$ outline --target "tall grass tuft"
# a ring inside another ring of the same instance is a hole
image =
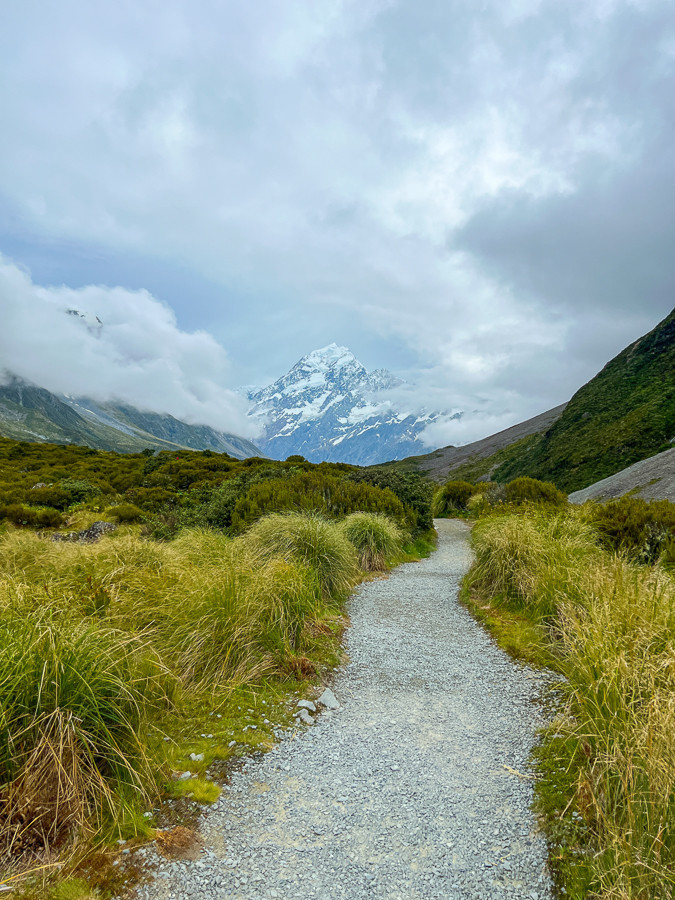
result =
[[[537,756],[546,766],[539,790],[544,810],[546,795],[565,794],[563,807],[552,812],[558,830],[561,818],[574,812],[582,838],[570,852],[563,850],[555,858],[566,859],[567,873],[584,870],[578,881],[593,896],[605,898],[662,898],[675,894],[675,580],[661,568],[638,565],[600,548],[597,535],[579,512],[549,514],[539,511],[480,521],[474,531],[476,563],[469,581],[482,597],[527,613],[531,622],[545,623],[557,665],[565,677],[560,688],[565,703]],[[554,787],[560,777],[563,788]]]
[[[243,538],[244,544],[263,559],[279,556],[289,562],[299,563],[312,569],[316,574],[322,595],[327,600],[339,602],[345,599],[354,583],[358,572],[357,552],[337,525],[315,514],[288,513],[270,515],[256,522]]]
[[[37,846],[52,847],[93,821],[98,824],[115,812],[130,792],[147,798],[154,788],[154,779],[141,736],[149,711],[162,694],[164,673],[158,659],[138,639],[92,622],[74,620],[48,607],[30,616],[22,606],[3,608],[0,614],[0,742],[0,835],[5,848],[16,854]]]
[[[404,540],[404,534],[398,525],[383,515],[363,512],[355,512],[348,516],[339,524],[343,533],[358,552],[360,565],[366,571],[384,571],[388,565],[388,561],[401,551]]]
[[[572,514],[547,512],[541,509],[532,511],[527,515],[511,515],[479,521],[474,528],[473,539],[477,559],[470,578],[484,596],[492,600],[501,598],[531,609],[532,613],[546,619],[556,614],[559,601],[565,599],[578,581],[576,574],[601,556],[593,529]]]
[[[307,675],[325,658],[336,617],[335,604],[344,597],[358,573],[355,550],[335,525],[311,516],[277,517],[271,528],[258,522],[254,534],[233,540],[213,531],[187,530],[171,543],[146,542],[131,534],[115,535],[90,545],[56,543],[19,530],[0,535],[0,846],[13,852],[63,844],[74,836],[126,817],[133,832],[134,809],[150,795],[161,772],[148,749],[148,725],[156,724],[171,704],[190,704],[206,692],[221,692],[274,675]]]

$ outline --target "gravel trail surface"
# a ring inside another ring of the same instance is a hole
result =
[[[439,548],[429,559],[401,566],[389,578],[362,584],[351,601],[347,649],[351,662],[338,672],[333,688],[342,709],[321,715],[262,758],[246,763],[201,822],[205,848],[198,861],[161,861],[153,884],[138,890],[139,900],[220,900],[227,897],[242,900],[322,900],[384,898],[393,900],[525,898],[543,900],[552,896],[545,863],[546,847],[531,814],[532,782],[526,775],[528,756],[541,715],[535,702],[543,676],[510,661],[456,601],[458,586],[471,561],[467,526],[458,521],[438,520]]]

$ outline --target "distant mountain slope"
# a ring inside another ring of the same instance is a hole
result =
[[[386,370],[367,371],[349,350],[333,343],[304,357],[283,376],[267,387],[247,391],[251,407],[248,414],[264,423],[265,433],[259,444],[266,454],[279,460],[293,454],[300,454],[313,462],[327,461],[366,465],[402,458],[420,448],[419,434],[438,416],[423,412],[411,412],[399,408],[383,393],[403,383]]]
[[[207,449],[228,454],[237,458],[244,458],[261,455],[259,449],[251,442],[244,438],[203,425],[188,424],[167,414],[141,411],[134,407],[125,404],[97,403],[88,398],[71,398],[66,397],[62,399],[86,419],[96,421],[132,436],[148,436],[163,444],[198,450]]]
[[[497,480],[504,482],[521,474],[552,481],[564,491],[575,491],[617,472],[632,464],[669,448],[675,435],[675,310],[648,334],[634,342],[606,365],[601,372],[575,394],[561,416],[538,441],[499,466],[495,473]]]
[[[628,493],[646,500],[666,500],[675,501],[675,449],[671,449],[641,461],[615,474],[569,495],[570,502],[582,503],[589,499],[603,501],[621,497]]]
[[[504,483],[521,474],[552,481],[565,491],[576,491],[618,472],[636,462],[668,449],[675,437],[675,310],[648,334],[633,343],[607,364],[602,371],[576,393],[570,402],[504,431],[463,447],[447,447],[422,456],[413,457],[391,464],[399,467],[416,469],[439,481],[452,477],[473,480],[488,478]]]
[[[410,457],[398,463],[394,463],[397,467],[417,470],[440,482],[456,477],[471,480],[490,477],[493,471],[514,449],[530,443],[559,419],[565,407],[565,403],[524,422],[482,439],[460,447],[448,446],[422,456]]]
[[[28,384],[12,376],[6,384],[0,384],[0,435],[18,440],[79,444],[101,449],[122,452],[138,452],[143,449],[209,449],[219,452],[226,452],[237,458],[260,455],[258,448],[247,440],[203,426],[188,425],[168,415],[145,413],[128,406],[98,405],[91,401],[61,397],[43,388]]]

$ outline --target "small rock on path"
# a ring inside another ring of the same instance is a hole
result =
[[[526,773],[529,753],[540,719],[535,700],[544,677],[509,660],[457,602],[457,588],[471,561],[466,524],[451,520],[438,520],[439,548],[429,559],[401,566],[389,578],[362,584],[351,602],[347,650],[351,661],[338,674],[333,688],[342,707],[278,746],[264,757],[247,763],[202,820],[205,850],[198,861],[160,862],[155,883],[138,891],[139,900],[273,900],[371,900],[482,900],[520,898],[543,900],[552,896],[546,865],[546,847],[531,814],[532,782],[513,772]]]

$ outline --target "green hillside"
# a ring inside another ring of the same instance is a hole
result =
[[[552,481],[566,492],[575,491],[617,472],[632,464],[669,448],[675,433],[675,310],[651,332],[633,343],[607,364],[600,373],[575,394],[558,420],[544,433],[531,441],[527,441],[498,466],[492,477],[502,483],[521,475]]]
[[[129,406],[109,404],[98,405],[91,401],[79,401],[60,397],[47,390],[12,377],[7,384],[0,384],[0,435],[19,441],[44,441],[88,446],[93,448],[124,453],[138,453],[147,448],[158,450],[207,449],[241,458],[260,455],[258,448],[246,439],[205,426],[184,423],[169,415],[141,411]]]

